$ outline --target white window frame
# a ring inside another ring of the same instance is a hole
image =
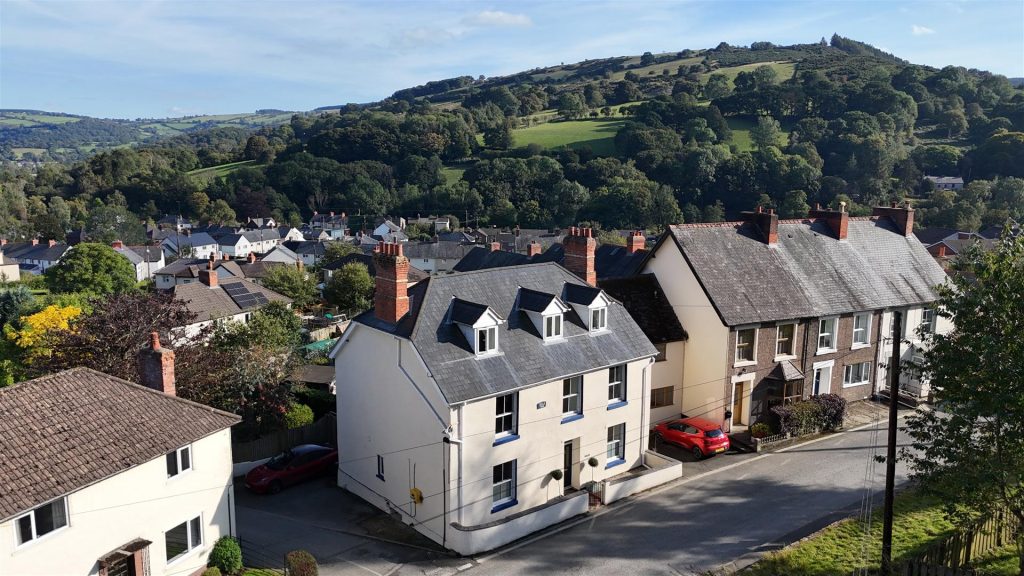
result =
[[[552,314],[550,315],[543,316],[544,336],[545,341],[558,339],[562,338],[563,330],[563,314]]]
[[[621,423],[608,427],[607,432],[608,437],[606,447],[606,465],[620,462],[625,460],[625,423]],[[617,434],[621,430],[621,435]]]
[[[836,342],[837,331],[839,320],[835,315],[831,317],[824,317],[819,319],[819,324],[817,338],[817,346],[816,355],[835,353],[837,351]],[[822,346],[822,337],[827,334],[830,341],[830,346]],[[826,332],[823,329],[823,324],[830,321],[831,325],[830,331]]]
[[[563,379],[562,408],[562,417],[582,414],[583,410],[582,402],[583,384],[583,380],[582,376],[576,376]],[[576,410],[566,411],[565,406],[565,401],[570,398],[575,398]],[[576,391],[572,393],[571,388],[574,381],[576,384]],[[565,389],[568,384],[570,387],[570,392],[567,393]]]
[[[812,369],[811,396],[816,395],[814,385],[818,372],[827,368],[828,370],[829,377],[823,390],[819,387],[817,394],[822,394],[831,393],[831,384],[834,377],[834,360],[828,360],[828,361],[813,363]]]
[[[474,350],[477,356],[487,355],[496,353],[498,349],[498,333],[497,326],[489,326],[475,329],[475,334]],[[485,345],[485,349],[481,351],[480,342],[481,333],[486,336]]]
[[[918,324],[922,335],[934,334],[936,332],[937,318],[937,313],[934,307],[924,307],[921,311],[921,322]]]
[[[608,405],[619,403],[626,402],[627,398],[627,364],[620,364],[609,368],[608,396]],[[614,379],[617,371],[621,371],[621,378]],[[617,387],[618,393],[614,394]]]
[[[792,359],[797,357],[796,353],[796,346],[798,325],[795,321],[777,324],[775,354],[775,360]],[[779,347],[781,333],[781,329],[786,326],[792,326],[793,331],[789,339],[790,354],[780,354]]]
[[[743,327],[737,328],[734,346],[734,366],[745,366],[754,365],[757,363],[758,327]],[[754,336],[751,345],[751,359],[749,360],[739,358],[740,346],[740,332],[752,331]]]
[[[607,312],[608,310],[606,306],[601,307],[590,310],[590,331],[593,332],[601,331],[607,329]]]
[[[513,460],[495,465],[492,469],[492,508],[517,501],[516,500],[517,460]],[[494,471],[500,467],[503,474],[504,472],[504,466],[511,464],[511,473],[509,478],[503,477],[496,481],[494,479]],[[508,496],[500,498],[496,498],[495,489],[508,484]]]
[[[852,364],[848,364],[844,367],[843,388],[846,388],[865,385],[870,383],[871,377],[871,362],[869,361]],[[853,369],[856,367],[862,367],[861,380],[855,381],[851,381],[853,374]]]
[[[67,529],[70,525],[68,502],[66,497],[61,497],[37,506],[31,510],[14,518],[12,523],[15,534],[15,548],[31,545],[43,539]],[[63,525],[62,525],[40,536],[37,532],[37,525],[36,514],[39,510],[58,502],[62,502],[63,512]],[[19,524],[22,519],[27,517],[29,518],[32,537],[22,542]]]
[[[870,312],[856,314],[853,316],[852,337],[852,344],[851,349],[857,349],[869,347],[871,342],[871,327],[874,315]],[[862,330],[856,326],[859,318],[866,318],[865,326]],[[858,330],[863,331],[863,341],[858,341]]]
[[[203,526],[202,513],[181,523],[164,532],[165,558],[167,554],[166,546],[167,544],[167,533],[176,528],[182,524],[186,525],[186,542],[187,546],[186,550],[180,553],[176,557],[166,559],[166,565],[169,566],[180,561],[184,558],[188,557],[196,551],[202,549],[205,541],[203,531]],[[199,531],[199,542],[193,545],[193,522],[197,522]]]
[[[516,435],[518,427],[518,392],[497,396],[495,399],[495,438],[498,439]],[[506,429],[499,432],[497,428],[499,420],[503,421],[507,418],[510,418],[511,422],[510,426]],[[510,399],[510,406],[505,404],[505,411],[499,413],[497,410],[506,399]]]
[[[189,444],[170,452],[165,455],[165,463],[170,464],[169,458],[174,454],[174,459],[175,471],[172,473],[169,469],[167,472],[168,479],[175,478],[192,471],[194,467],[193,454],[191,449],[192,445]],[[187,452],[188,468],[182,467],[182,454]]]

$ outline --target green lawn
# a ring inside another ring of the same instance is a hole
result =
[[[252,165],[256,162],[252,160],[248,160],[238,162],[230,163],[194,170],[186,173],[201,182],[208,182],[216,178],[222,177],[244,166]]]
[[[39,148],[12,148],[12,152],[16,158],[21,158],[24,154],[28,153],[32,153],[38,155],[45,153],[47,149]]]
[[[606,156],[615,154],[614,136],[626,121],[619,119],[597,119],[593,120],[585,120],[550,122],[513,131],[515,147],[524,147],[530,144],[537,144],[547,149],[565,147],[578,148],[589,146],[595,154]]]
[[[20,127],[37,125],[37,122],[21,117],[0,117],[0,126]]]
[[[711,74],[725,74],[731,88],[733,85],[733,81],[738,74],[742,71],[750,72],[763,65],[767,65],[774,69],[778,76],[778,81],[782,81],[792,77],[796,65],[792,62],[777,61],[779,62],[762,62],[743,65],[725,68],[721,68],[710,73],[701,74],[701,82],[706,83]]]
[[[756,121],[747,118],[733,117],[728,117],[727,122],[732,132],[732,139],[731,143],[736,145],[740,151],[752,151],[754,147],[750,137],[750,130],[756,125]],[[789,134],[789,127],[783,123],[779,141],[780,147],[787,143]]]
[[[448,184],[452,184],[462,179],[462,176],[467,169],[463,168],[444,166],[441,171]]]
[[[862,523],[855,519],[845,520],[790,548],[768,555],[745,571],[744,576],[774,576],[782,574],[808,576],[848,576],[853,570],[864,567],[877,567],[880,562],[882,523],[881,502],[874,512],[870,538],[865,538]],[[893,538],[894,559],[899,560],[921,552],[953,531],[953,525],[945,518],[938,500],[923,496],[916,492],[904,492],[896,498]]]
[[[972,563],[978,576],[1016,576],[1020,574],[1019,567],[1019,561],[1016,548],[1012,543]]]

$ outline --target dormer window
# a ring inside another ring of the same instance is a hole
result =
[[[459,328],[475,355],[480,356],[494,354],[499,351],[498,334],[498,327],[503,320],[487,306],[459,299],[454,297],[447,318],[448,323]]]
[[[544,319],[545,330],[544,328],[544,336],[545,340],[549,339],[560,338],[562,335],[562,314],[556,314],[554,315],[546,316]]]
[[[610,300],[601,289],[589,286],[566,283],[563,290],[563,298],[577,313],[579,317],[587,326],[589,332],[594,333],[608,329],[608,308],[610,304]]]
[[[607,327],[607,307],[601,307],[589,311],[591,312],[590,331],[594,332],[606,329]]]
[[[497,332],[496,327],[489,327],[476,330],[477,337],[476,354],[486,354],[494,352],[497,347]]]

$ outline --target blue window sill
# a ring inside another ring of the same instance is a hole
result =
[[[625,460],[623,459],[615,459],[617,460],[610,461],[606,463],[605,469],[609,469],[617,466],[625,464]]]
[[[375,476],[382,481],[385,481],[384,475],[378,474]]]
[[[498,438],[494,441],[493,446],[496,446],[520,439],[519,435],[513,434]]]
[[[492,507],[491,513],[495,513],[512,507],[517,505],[518,501],[515,499],[511,500],[511,501],[496,505],[496,506]]]
[[[607,406],[607,410],[612,410],[623,407],[628,405],[628,401],[623,400],[621,401],[615,402]]]
[[[578,414],[575,414],[568,416],[562,418],[561,423],[562,424],[571,422],[582,419],[584,417],[582,413]]]

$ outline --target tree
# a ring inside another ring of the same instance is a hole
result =
[[[208,204],[205,211],[201,215],[202,220],[210,224],[224,224],[231,223],[236,221],[236,216],[235,212],[226,201],[222,199],[218,199]]]
[[[806,217],[811,207],[807,203],[807,194],[801,190],[791,190],[786,193],[782,202],[779,208],[779,217],[784,218],[801,218]]]
[[[962,109],[951,109],[942,113],[941,120],[943,126],[947,131],[947,137],[951,138],[962,134],[967,131],[969,125],[966,117]]]
[[[487,147],[504,150],[508,150],[514,146],[513,127],[513,121],[510,119],[506,119],[493,127],[489,128],[484,131],[484,142]]]
[[[564,118],[571,119],[582,118],[587,115],[587,107],[583,99],[578,93],[568,92],[561,96],[559,100],[558,111]]]
[[[719,73],[717,74],[712,74],[708,79],[704,87],[704,97],[709,100],[714,100],[728,96],[731,92],[727,76]]]
[[[30,367],[37,368],[46,364],[55,350],[60,352],[60,345],[58,335],[67,331],[73,321],[82,314],[82,308],[75,306],[62,306],[58,304],[52,304],[33,314],[21,318],[17,329],[8,324],[3,327],[5,338],[20,350],[23,362]]]
[[[244,348],[255,341],[262,346],[269,349],[290,351],[300,345],[302,340],[301,334],[302,322],[288,306],[281,302],[271,302],[254,313],[247,323],[230,323],[218,328],[211,340],[211,346],[222,349]]]
[[[295,265],[283,264],[271,268],[263,280],[263,286],[267,288],[292,299],[295,307],[301,309],[307,309],[318,301],[318,290],[314,278],[304,270],[299,268]]]
[[[273,158],[273,149],[270,145],[266,137],[261,135],[254,135],[249,137],[246,143],[244,151],[244,156],[246,160],[256,161],[260,163],[269,163]]]
[[[125,207],[117,205],[93,207],[89,212],[89,216],[85,228],[88,237],[94,241],[107,244],[119,239],[126,244],[141,244],[146,241],[145,230],[141,223],[139,218]]]
[[[374,281],[370,276],[366,266],[360,263],[352,262],[345,265],[333,273],[324,290],[324,295],[327,302],[345,312],[351,314],[359,313],[370,308],[374,287]]]
[[[136,290],[136,273],[132,264],[124,257],[107,245],[92,243],[82,243],[67,252],[56,265],[47,270],[45,275],[47,285],[51,291],[61,293],[75,292],[97,296],[123,293]]]
[[[353,244],[347,242],[340,241],[336,242],[329,242],[325,243],[325,254],[322,262],[329,263],[334,262],[350,254],[359,252],[359,249]]]
[[[779,146],[779,139],[781,132],[781,127],[778,121],[768,115],[763,115],[758,117],[757,125],[750,130],[750,138],[757,148],[762,149]]]
[[[913,413],[905,423],[913,442],[912,448],[901,453],[910,463],[912,474],[925,490],[940,497],[950,518],[963,526],[1003,508],[1024,526],[1024,441],[1024,379],[1020,378],[1018,367],[1024,362],[1024,280],[1024,237],[1003,240],[992,252],[972,251],[960,256],[960,273],[953,274],[951,284],[939,286],[938,315],[951,321],[955,328],[947,334],[933,334],[920,369],[940,402],[941,410]],[[1024,530],[1016,530],[1019,573],[1024,575]]]

